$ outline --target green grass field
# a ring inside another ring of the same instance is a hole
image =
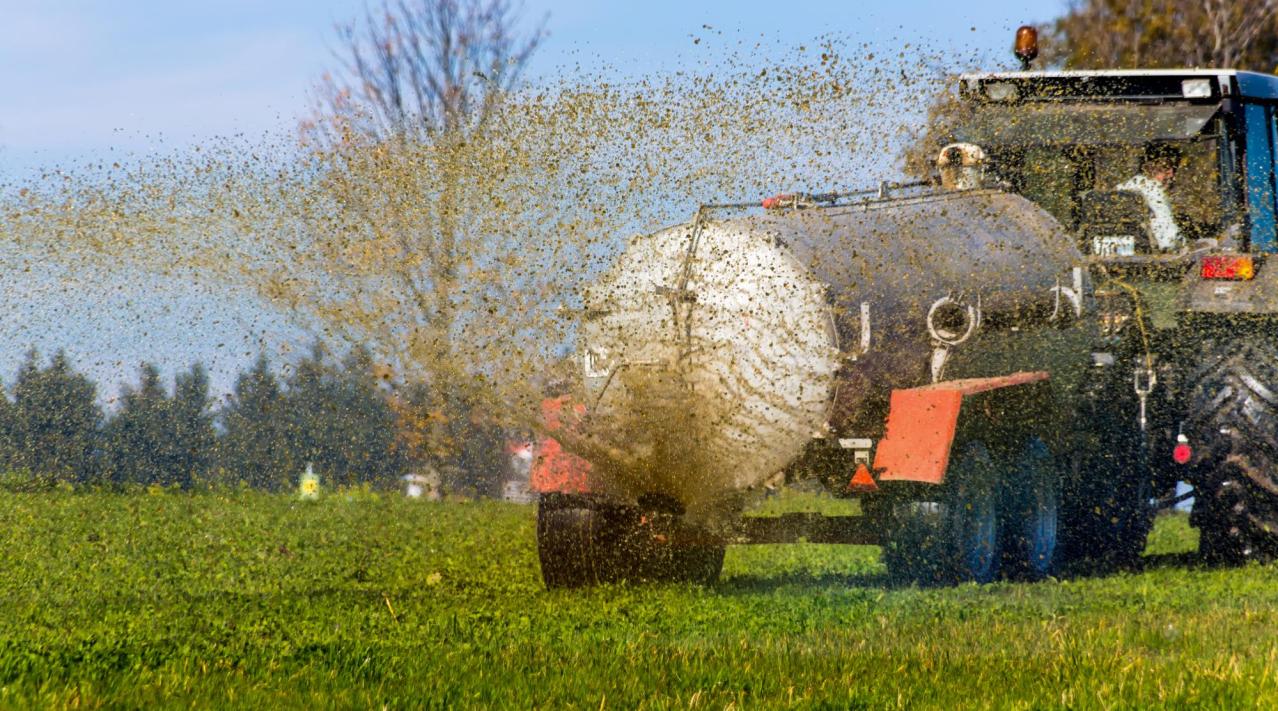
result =
[[[1161,519],[1145,572],[1097,578],[933,590],[888,587],[874,548],[801,545],[730,549],[722,582],[715,587],[616,587],[577,592],[546,592],[540,585],[533,538],[533,508],[495,503],[429,504],[388,497],[329,497],[313,505],[269,495],[131,495],[46,493],[0,495],[0,706],[364,707],[368,706],[646,708],[1013,708],[1272,707],[1278,703],[1278,567],[1210,571],[1176,564],[1196,544],[1183,516]],[[794,508],[795,500],[785,498],[772,507]]]

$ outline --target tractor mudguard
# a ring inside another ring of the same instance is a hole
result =
[[[964,397],[984,392],[1044,381],[1050,377],[1046,371],[1017,372],[1006,376],[944,381],[920,387],[894,390],[891,394],[885,435],[875,451],[874,467],[879,473],[879,481],[908,481],[938,484],[943,482],[949,461],[951,446],[957,430],[958,419]]]

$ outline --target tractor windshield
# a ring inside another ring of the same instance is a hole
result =
[[[1079,197],[1091,191],[1112,191],[1139,174],[1147,147],[1152,144],[1169,144],[1179,148],[1180,164],[1170,190],[1173,211],[1183,233],[1191,239],[1219,236],[1233,212],[1233,190],[1222,181],[1221,175],[1231,175],[1234,157],[1217,105],[1120,104],[1059,103],[1041,105],[1030,104],[1017,106],[990,104],[975,106],[968,120],[956,131],[957,140],[978,144],[991,156],[991,172],[1003,186],[1038,203],[1071,230],[1077,226]]]

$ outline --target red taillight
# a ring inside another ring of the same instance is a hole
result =
[[[1178,464],[1183,465],[1188,463],[1192,457],[1192,449],[1188,443],[1181,442],[1174,447],[1172,454],[1173,461]]]
[[[1249,255],[1210,255],[1203,258],[1200,268],[1200,276],[1204,279],[1235,280],[1251,280],[1255,275],[1255,269],[1253,257]]]

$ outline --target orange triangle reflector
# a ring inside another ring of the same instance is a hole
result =
[[[878,486],[865,463],[859,463],[854,474],[851,479],[848,487],[850,491],[873,492],[878,490]]]

